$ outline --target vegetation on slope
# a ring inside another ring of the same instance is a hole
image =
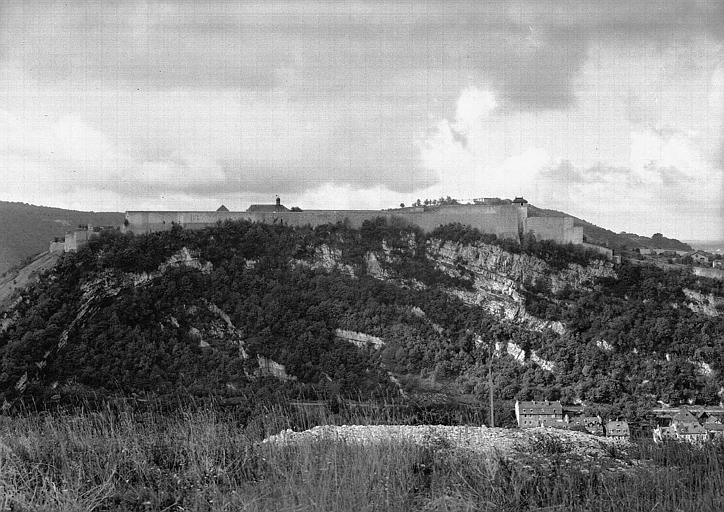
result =
[[[0,201],[0,275],[29,258],[48,249],[49,241],[56,237],[64,236],[67,230],[72,229],[81,224],[103,226],[109,225],[120,226],[123,220],[123,213],[85,212],[38,206],[21,203]]]
[[[377,220],[355,230],[342,225],[297,229],[282,226],[234,222],[195,232],[181,229],[141,236],[108,232],[76,254],[67,254],[51,273],[28,291],[12,315],[13,321],[0,335],[0,398],[12,403],[21,395],[42,402],[89,394],[125,394],[248,396],[268,393],[271,388],[286,388],[300,396],[390,397],[399,393],[387,373],[396,375],[408,393],[425,388],[483,397],[487,392],[487,362],[494,342],[512,342],[527,352],[523,364],[505,354],[495,356],[495,392],[497,399],[579,399],[613,404],[610,414],[635,413],[659,400],[716,403],[724,374],[723,319],[695,313],[686,308],[682,287],[722,293],[712,282],[648,267],[621,266],[618,279],[600,280],[593,291],[565,290],[555,296],[545,289],[527,290],[528,310],[540,316],[565,322],[567,333],[535,332],[513,322],[504,322],[479,307],[469,307],[449,291],[471,287],[470,279],[447,276],[425,253],[424,235],[413,228]],[[531,240],[518,248],[453,225],[429,235],[465,243],[496,243],[512,251],[523,251],[543,257],[553,269],[586,261],[588,254]],[[381,337],[386,343],[380,350],[360,349],[335,337],[337,328]],[[279,383],[259,375],[257,355],[281,363],[296,381]],[[212,266],[208,271],[182,265],[157,270],[184,247]],[[350,265],[354,273],[319,268],[313,264],[322,246],[338,252],[340,265]],[[364,258],[374,251],[390,279],[368,274]],[[223,331],[215,307],[229,317],[248,357],[242,359],[239,340]],[[553,372],[530,361],[533,352],[555,364]],[[100,292],[88,299],[88,289],[98,284],[116,294]],[[701,361],[711,365],[711,375],[701,372]],[[602,349],[598,341],[608,342],[612,349]],[[88,313],[75,323],[85,305]]]

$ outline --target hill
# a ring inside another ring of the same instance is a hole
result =
[[[102,226],[109,225],[120,225],[123,221],[123,214],[110,212],[86,212],[32,205],[24,203],[0,201],[0,275],[27,259],[47,250],[49,241],[56,237],[62,237],[66,231],[82,224]]]
[[[109,231],[77,253],[64,255],[55,267],[0,315],[0,397],[8,407],[24,396],[43,403],[85,396],[152,394],[159,397],[191,396],[252,397],[285,390],[299,397],[400,398],[422,396],[470,397],[475,403],[487,393],[487,361],[494,356],[496,397],[500,400],[555,399],[609,403],[613,412],[631,414],[660,400],[667,402],[719,403],[724,379],[723,284],[688,274],[628,263],[616,267],[579,248],[526,239],[522,245],[458,225],[445,226],[427,235],[416,229],[379,219],[355,230],[340,224],[306,228],[236,222],[196,231],[174,230],[140,236]]]
[[[618,252],[629,252],[633,249],[639,247],[691,251],[691,246],[678,240],[665,237],[659,233],[655,234],[651,237],[647,237],[631,233],[617,233],[600,227],[581,219],[560,211],[540,208],[531,205],[528,210],[531,217],[542,216],[549,216],[553,217],[568,216],[574,218],[574,226],[582,226],[584,231],[584,239],[589,243],[608,247]]]

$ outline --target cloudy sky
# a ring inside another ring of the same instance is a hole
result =
[[[214,209],[222,202],[233,210],[281,196],[285,204],[311,208],[380,208],[443,195],[462,198],[523,195],[538,206],[561,209],[617,231],[660,232],[686,239],[724,239],[724,2],[717,0],[346,1],[262,2],[200,1],[5,1],[0,2],[0,199],[93,210],[162,209]]]

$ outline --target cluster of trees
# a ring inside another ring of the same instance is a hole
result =
[[[268,382],[255,376],[257,354],[280,362],[298,381],[277,385],[301,394],[331,393],[358,398],[396,394],[387,372],[396,373],[412,392],[421,381],[432,381],[462,394],[487,395],[487,358],[495,357],[495,395],[500,399],[581,399],[616,404],[620,411],[634,404],[650,405],[654,400],[714,402],[724,374],[723,320],[697,314],[684,307],[683,287],[721,293],[712,281],[644,266],[621,265],[618,279],[601,279],[593,292],[566,290],[555,296],[543,289],[528,295],[528,310],[544,318],[562,320],[568,329],[565,335],[527,330],[517,323],[503,322],[479,308],[467,306],[445,289],[470,286],[470,281],[445,276],[424,256],[425,236],[415,228],[378,218],[357,230],[341,224],[304,229],[236,221],[199,231],[174,230],[141,236],[115,232],[105,233],[76,254],[67,254],[53,271],[29,290],[17,308],[17,321],[0,335],[0,401],[17,398],[16,382],[26,373],[30,383],[26,392],[47,399],[63,387],[101,392],[172,394],[180,391],[198,395],[255,394],[269,389]],[[83,285],[93,280],[154,271],[183,246],[214,266],[208,273],[187,267],[172,268],[143,286],[122,288],[113,297],[92,301],[84,321],[70,328],[83,303]],[[458,225],[448,225],[428,235],[464,243],[494,243],[510,250],[541,256],[552,265],[585,261],[587,254],[531,240],[515,245]],[[215,337],[210,347],[201,347],[192,330],[213,331],[214,315],[209,312],[209,303],[223,310],[242,334],[249,359],[241,359],[236,341]],[[342,262],[355,266],[355,276],[314,269],[293,262],[312,258],[322,244],[340,251]],[[335,338],[335,329],[353,330],[381,337],[386,342],[381,350],[364,350]],[[394,280],[382,281],[364,273],[364,255],[369,251],[377,251]],[[513,342],[526,352],[526,365],[492,350],[496,342]],[[557,365],[554,373],[529,362],[533,352]],[[711,376],[703,375],[696,361],[706,361],[716,372]],[[58,339],[68,330],[68,344],[58,349]],[[422,288],[404,285],[407,279],[426,285]]]

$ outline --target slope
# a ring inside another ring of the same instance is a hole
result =
[[[531,205],[528,210],[530,216],[556,217],[567,216],[574,218],[574,225],[583,227],[585,240],[590,243],[608,247],[620,252],[626,252],[638,247],[642,247],[688,251],[692,250],[691,246],[678,240],[664,237],[660,234],[656,234],[651,237],[647,237],[631,233],[618,233],[602,228],[584,220],[560,211],[540,208]]]
[[[110,212],[86,212],[39,206],[22,203],[0,201],[0,275],[29,258],[48,249],[49,241],[56,237],[63,236],[67,230],[71,229],[80,224],[101,225],[116,225],[120,226],[123,220],[123,214]]]
[[[497,399],[553,399],[606,401],[620,409],[651,405],[656,401],[718,403],[724,366],[721,284],[688,274],[625,264],[617,267],[576,249],[532,240],[520,245],[452,224],[429,234],[380,219],[357,230],[341,225],[300,228],[239,222],[196,231],[175,230],[139,236],[108,232],[76,254],[66,254],[48,276],[26,290],[5,316],[0,331],[0,394],[8,406],[27,395],[39,402],[89,395],[148,393],[156,395],[250,396],[285,388],[299,396],[398,397],[442,390],[455,395],[484,396],[487,391],[487,360],[495,357],[495,391]]]

